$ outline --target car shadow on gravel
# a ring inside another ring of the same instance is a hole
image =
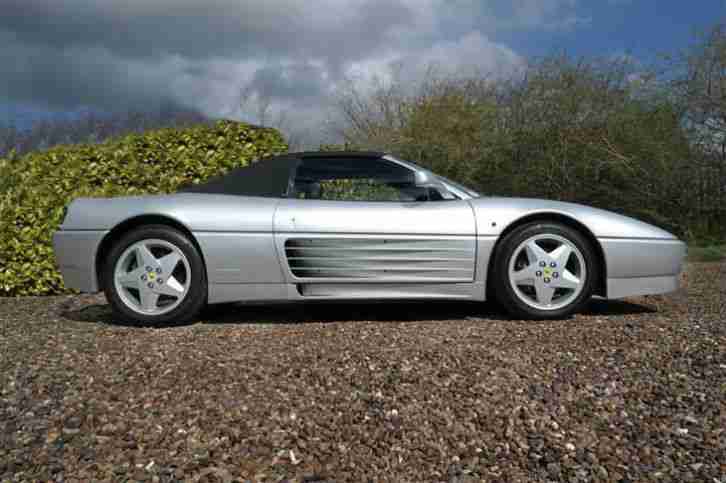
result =
[[[592,299],[583,313],[583,315],[608,316],[627,315],[633,315],[653,313],[659,311],[652,306],[640,304],[625,300]]]
[[[509,320],[505,313],[494,303],[436,301],[414,302],[352,302],[348,303],[332,302],[287,303],[283,304],[220,304],[207,307],[196,320],[187,325],[198,323],[215,324],[277,324],[351,322],[361,321],[398,322],[461,320],[480,321]],[[132,327],[138,324],[119,320],[114,317],[109,305],[104,303],[62,305],[59,312],[64,318],[80,322]],[[656,312],[655,308],[628,301],[593,299],[582,315],[587,316],[617,316],[642,314]]]

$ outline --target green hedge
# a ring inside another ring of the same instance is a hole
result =
[[[288,151],[288,146],[278,131],[229,121],[219,121],[212,125],[203,125],[182,129],[164,129],[131,135],[97,145],[58,146],[43,152],[31,153],[16,160],[0,159],[0,296],[40,295],[59,294],[67,291],[56,268],[51,239],[61,220],[63,209],[73,198],[84,196],[100,197],[174,192],[181,184],[200,181],[238,166],[243,166],[256,158]]]

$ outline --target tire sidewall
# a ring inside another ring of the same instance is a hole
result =
[[[577,231],[563,224],[551,222],[535,222],[523,226],[514,230],[502,240],[501,248],[496,255],[494,276],[495,282],[495,292],[497,299],[509,312],[521,317],[531,319],[554,319],[568,317],[582,308],[591,298],[598,275],[599,269],[593,247],[589,241]],[[521,243],[533,236],[547,234],[558,235],[565,238],[579,250],[584,260],[586,271],[586,278],[585,285],[577,298],[567,305],[555,310],[541,310],[531,306],[521,300],[512,287],[509,278],[509,264],[514,252]]]
[[[164,225],[150,225],[137,228],[123,235],[111,248],[104,262],[103,269],[103,289],[110,304],[115,313],[125,321],[147,325],[162,325],[179,324],[187,322],[195,316],[205,304],[207,299],[207,283],[204,265],[201,257],[196,247],[185,235],[178,230]],[[186,257],[191,271],[191,281],[189,290],[185,298],[179,305],[169,312],[158,315],[141,314],[128,307],[121,299],[116,290],[114,282],[114,270],[118,259],[128,247],[137,242],[146,239],[160,239],[171,243],[180,249]]]

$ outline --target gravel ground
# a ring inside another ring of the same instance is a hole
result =
[[[726,264],[692,264],[684,278],[687,288],[672,296],[640,298],[619,302],[593,301],[587,312],[569,320],[549,322],[510,321],[488,304],[451,304],[447,303],[266,306],[224,306],[208,310],[201,322],[189,326],[155,329],[115,324],[104,299],[94,296],[0,299],[0,481],[387,481],[408,482],[431,481],[677,481],[726,482]]]

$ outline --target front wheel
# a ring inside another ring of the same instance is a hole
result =
[[[115,314],[125,320],[150,325],[174,324],[187,322],[197,315],[206,302],[207,285],[202,259],[193,243],[180,231],[164,225],[150,225],[138,228],[127,233],[111,248],[104,266],[104,292]]]
[[[589,300],[592,295],[597,274],[597,260],[590,243],[577,231],[565,225],[549,222],[535,222],[515,229],[503,239],[494,260],[494,286],[496,297],[511,315],[527,319],[541,319],[564,318],[580,310]]]

